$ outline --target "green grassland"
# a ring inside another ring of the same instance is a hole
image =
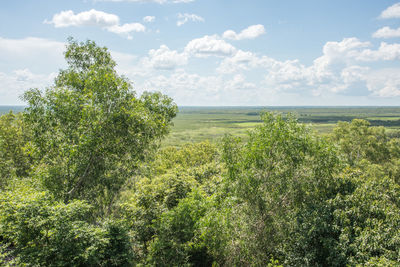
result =
[[[179,146],[185,143],[207,140],[214,142],[220,139],[226,134],[230,134],[241,137],[246,137],[246,133],[257,125],[261,123],[260,115],[264,112],[270,111],[284,113],[292,113],[297,117],[299,121],[309,125],[318,132],[322,134],[330,133],[335,125],[339,121],[350,121],[356,118],[366,119],[374,126],[382,126],[386,127],[389,134],[395,136],[400,136],[400,107],[186,107],[179,107],[179,112],[177,116],[174,120],[174,125],[169,135],[163,142],[163,146]],[[7,113],[11,110],[15,112],[23,111],[24,106],[0,106],[0,115]]]
[[[177,146],[189,142],[197,142],[205,140],[216,141],[226,134],[231,134],[237,136],[245,137],[247,132],[257,125],[261,123],[260,115],[264,112],[270,111],[284,113],[292,113],[297,117],[299,121],[307,124],[320,133],[325,134],[331,132],[333,128],[338,121],[350,121],[356,118],[366,119],[374,126],[385,126],[390,134],[397,136],[400,134],[400,107],[180,107],[178,115],[174,120],[174,125],[169,135],[163,143],[164,146],[172,145]]]

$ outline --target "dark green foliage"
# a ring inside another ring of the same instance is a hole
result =
[[[150,246],[149,252],[148,263],[154,266],[211,266],[213,261],[213,257],[207,253],[207,248],[204,243],[196,242],[196,235],[199,229],[199,220],[204,216],[207,209],[207,199],[199,192],[195,191],[186,198],[179,202],[177,206],[162,215],[157,226],[156,237]]]
[[[400,187],[385,176],[383,172],[375,170],[364,174],[358,171],[348,173],[346,179],[353,184],[354,190],[339,193],[333,198],[325,201],[318,207],[309,207],[301,211],[298,217],[296,229],[288,248],[288,255],[287,260],[290,265],[315,266],[344,266],[367,265],[372,259],[376,257],[386,261],[399,261],[400,233],[398,227],[400,223]]]
[[[3,243],[12,248],[10,257],[14,257],[18,264],[32,266],[131,266],[132,252],[127,232],[121,223],[110,221],[103,223],[96,223],[91,206],[84,202],[77,200],[66,204],[55,201],[47,191],[39,191],[25,182],[13,186],[12,191],[4,192],[0,197],[0,237]]]

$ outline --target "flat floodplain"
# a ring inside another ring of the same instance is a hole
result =
[[[390,135],[400,136],[400,107],[298,107],[224,107],[192,107],[184,106],[179,108],[179,112],[177,116],[174,120],[174,125],[169,135],[163,143],[166,146],[170,145],[179,146],[188,142],[197,142],[207,140],[216,141],[226,134],[231,134],[235,136],[245,137],[248,131],[261,123],[260,115],[264,112],[292,113],[301,122],[309,125],[318,132],[322,134],[326,134],[331,132],[337,122],[342,121],[350,121],[357,118],[368,120],[372,126],[385,126]]]
[[[358,107],[322,107],[299,106],[271,107],[203,107],[181,106],[170,133],[163,142],[163,146],[179,146],[185,143],[192,142],[198,142],[206,140],[214,142],[222,138],[225,134],[229,134],[245,138],[248,131],[261,123],[261,113],[266,112],[291,113],[298,118],[300,122],[308,124],[319,133],[324,134],[330,133],[338,121],[350,121],[356,118],[368,120],[372,126],[384,126],[390,135],[400,137],[400,107],[384,107],[380,106]],[[17,112],[22,112],[25,106],[0,106],[0,115],[10,111]]]

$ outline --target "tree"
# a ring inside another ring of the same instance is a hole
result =
[[[156,142],[166,134],[177,111],[177,107],[171,99],[159,93],[144,93],[141,97],[137,97],[129,81],[115,72],[116,65],[106,47],[98,47],[92,40],[81,44],[70,38],[65,54],[68,68],[59,72],[54,84],[43,92],[35,88],[26,92],[22,98],[29,103],[23,118],[32,130],[32,140],[36,152],[35,155],[40,161],[35,173],[55,196],[67,203],[73,199],[84,199],[95,205],[101,213],[108,212],[111,204],[125,181],[132,175],[137,165]]]
[[[282,261],[285,257],[282,252],[285,244],[289,239],[295,223],[295,215],[305,206],[311,206],[319,203],[331,195],[336,182],[334,178],[339,169],[340,163],[333,146],[324,139],[316,136],[307,128],[291,116],[284,116],[271,113],[267,113],[262,117],[263,123],[250,133],[248,141],[244,143],[238,142],[231,138],[226,138],[223,145],[223,158],[227,167],[227,176],[226,181],[228,189],[236,199],[236,207],[242,211],[234,213],[233,233],[230,251],[234,252],[226,257],[232,265],[265,265],[272,257]]]

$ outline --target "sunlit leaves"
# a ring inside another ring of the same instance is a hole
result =
[[[147,93],[140,97],[136,96],[128,80],[118,75],[114,69],[115,64],[106,48],[99,47],[93,42],[78,43],[71,39],[65,53],[68,69],[60,71],[53,87],[48,88],[44,93],[34,89],[25,93],[24,97],[29,105],[24,116],[26,122],[33,129],[33,140],[38,156],[41,160],[37,175],[52,193],[67,202],[73,199],[85,199],[96,205],[101,213],[108,212],[116,194],[124,183],[133,173],[139,161],[143,160],[145,154],[160,138],[166,134],[177,109],[171,99],[158,93]]]

